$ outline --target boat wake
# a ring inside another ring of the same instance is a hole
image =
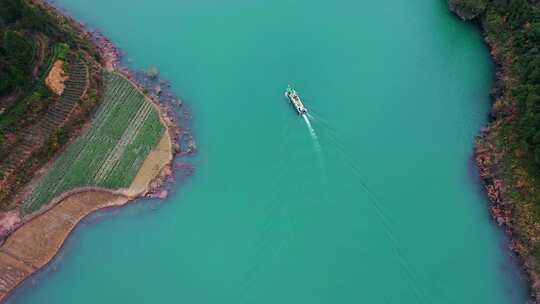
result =
[[[328,139],[332,140],[334,148],[343,155],[343,159],[348,163],[353,171],[357,176],[360,185],[368,196],[368,200],[372,205],[384,228],[386,234],[394,248],[395,253],[398,260],[405,272],[410,285],[417,298],[419,303],[425,303],[427,297],[418,284],[418,279],[413,269],[408,262],[403,252],[399,242],[392,228],[392,221],[378,197],[369,187],[362,173],[361,167],[356,162],[354,158],[347,150],[345,144],[340,140],[337,132],[326,121],[317,116],[314,117],[308,114],[316,123],[321,123],[324,127],[323,131],[329,131],[320,133],[324,136],[328,134]],[[309,119],[303,115],[309,129],[314,131]],[[318,139],[316,134],[314,134],[317,144],[318,146]]]
[[[327,189],[328,185],[328,180],[326,167],[324,158],[322,154],[322,151],[318,136],[310,121],[310,115],[305,112],[302,116],[305,122],[310,134],[319,163],[320,175],[323,189]],[[327,202],[328,200],[327,191],[325,190],[323,197]]]
[[[314,129],[307,114],[302,114],[302,116],[305,121],[311,136],[313,141],[313,143],[317,152],[319,153],[321,152],[321,148],[319,140],[317,134]]]

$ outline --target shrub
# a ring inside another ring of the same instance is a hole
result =
[[[33,44],[32,40],[15,31],[4,31],[1,39],[2,43],[0,47],[0,96],[8,94],[18,87],[25,87],[31,80],[30,66],[33,56]]]

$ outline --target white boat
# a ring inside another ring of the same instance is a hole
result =
[[[300,116],[301,115],[307,114],[307,110],[304,105],[299,96],[297,92],[289,86],[286,90],[285,95],[289,100]]]

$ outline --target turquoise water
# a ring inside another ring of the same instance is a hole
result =
[[[10,299],[12,303],[523,303],[526,291],[500,231],[491,223],[471,158],[474,136],[486,120],[493,67],[477,30],[448,14],[444,1],[349,1],[143,0],[61,0],[57,2],[78,19],[100,29],[126,51],[129,64],[136,69],[156,65],[194,112],[193,127],[200,151],[194,161],[197,173],[185,183],[176,185],[173,195],[154,210],[155,201],[146,201],[112,212],[104,212],[87,220],[68,241],[62,253],[48,269],[28,282]],[[310,110],[314,135],[282,97],[288,82],[300,92]]]

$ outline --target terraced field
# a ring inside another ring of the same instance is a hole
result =
[[[67,149],[55,162],[52,168],[36,187],[28,199],[23,202],[22,210],[25,215],[35,211],[55,197],[69,190],[79,187],[100,187],[110,189],[119,189],[128,188],[147,156],[159,141],[165,129],[154,106],[124,77],[115,73],[106,73],[105,78],[106,85],[103,103],[100,106],[92,122],[91,128],[71,145]]]
[[[43,146],[53,133],[59,129],[64,123],[84,94],[87,88],[88,82],[88,75],[87,66],[79,59],[75,55],[70,60],[70,66],[69,79],[66,83],[66,88],[63,94],[58,101],[51,105],[47,111],[35,124],[26,130],[26,135],[17,144],[13,149],[13,152],[9,154],[6,158],[0,161],[0,178],[6,180],[16,171],[19,166],[30,158],[37,147]],[[0,127],[4,122],[8,126],[10,122],[0,120]]]

